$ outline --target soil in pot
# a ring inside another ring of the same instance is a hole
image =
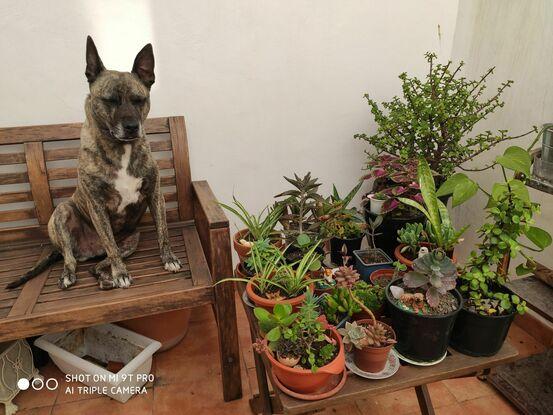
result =
[[[385,287],[394,279],[395,269],[379,269],[375,271],[370,274],[370,280],[373,285],[379,285]]]
[[[398,285],[402,283],[401,278],[391,282],[386,289],[386,298],[388,306],[388,313],[397,336],[397,343],[394,348],[402,355],[412,360],[422,362],[433,362],[442,358],[446,353],[455,320],[463,304],[463,300],[457,289],[449,292],[454,299],[444,303],[443,307],[431,314],[416,313],[408,307],[400,306],[389,290],[392,285]],[[439,314],[446,311],[446,307],[450,307],[456,303],[456,309],[445,314]]]
[[[299,308],[305,299],[305,293],[293,298],[284,298],[281,294],[274,291],[269,293],[269,295],[263,294],[256,288],[251,281],[246,284],[246,292],[251,301],[257,306],[264,308],[272,313],[275,303],[286,303],[292,305],[295,311]],[[314,284],[310,284],[309,289],[313,294],[314,290]]]
[[[357,367],[365,372],[376,373],[382,371],[384,368],[388,359],[388,356],[394,344],[390,344],[380,347],[372,347],[368,346],[361,349],[353,348],[354,360]],[[379,322],[387,331],[392,339],[396,340],[396,335],[393,329],[389,325]],[[361,320],[357,320],[357,324],[366,326],[372,324],[372,320],[366,319]]]
[[[385,262],[388,262],[388,258],[383,253],[378,250],[366,250],[358,253],[358,258],[364,263],[369,265],[372,264],[377,264]]]
[[[268,349],[265,353],[271,364],[273,373],[284,386],[292,391],[304,394],[310,394],[321,390],[331,379],[335,375],[340,374],[344,371],[345,365],[345,355],[341,337],[335,328],[329,328],[330,335],[337,343],[337,350],[334,357],[331,361],[314,372],[309,369],[298,367],[288,367],[279,362]]]
[[[459,313],[454,325],[451,337],[450,344],[454,349],[464,354],[477,357],[486,356],[493,356],[501,349],[515,316],[515,312],[509,314],[497,316],[488,316],[479,314],[464,307]]]
[[[353,250],[359,250],[361,246],[364,235],[354,238],[349,239],[333,238],[330,241],[330,254],[331,262],[337,266],[347,265],[351,265],[354,259],[353,254]],[[345,254],[348,258],[346,264],[343,264],[343,254],[342,250],[345,245]]]

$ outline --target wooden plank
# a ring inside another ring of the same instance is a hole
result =
[[[0,154],[0,165],[4,165],[21,164],[25,163],[25,154],[20,152],[16,153],[10,153]]]
[[[14,127],[0,128],[0,144],[15,144],[27,142],[52,141],[72,140],[80,138],[80,131],[83,123],[71,123],[67,124],[58,124]],[[151,118],[146,120],[145,125],[145,129],[147,134],[165,133],[169,132],[168,124],[166,116],[159,118]]]
[[[166,139],[168,140],[154,141],[149,141],[150,147],[152,152],[166,151],[170,151],[172,149],[171,144],[170,138]]]
[[[191,281],[182,279],[165,284],[138,287],[126,290],[119,289],[88,297],[62,307],[57,304],[47,309],[48,304],[37,305],[30,316],[2,319],[0,323],[0,341],[4,341],[79,328],[92,326],[96,324],[113,322],[181,309],[195,307],[208,304],[213,302],[212,290],[204,287],[191,287]],[[42,311],[35,310],[41,305]]]
[[[61,148],[57,149],[45,150],[45,160],[48,161],[75,159],[79,158],[78,157],[79,149],[80,148],[77,147],[73,148]]]
[[[19,172],[17,173],[4,173],[0,174],[0,185],[15,184],[24,183],[28,183],[28,177],[27,172]]]
[[[52,199],[50,194],[48,180],[46,172],[46,164],[44,159],[43,144],[40,142],[33,142],[24,144],[27,168],[31,190],[35,204],[36,214],[39,224],[43,225],[47,224],[53,212],[53,206]]]
[[[176,221],[180,220],[179,219],[179,212],[178,208],[170,208],[166,210],[166,218],[167,222]],[[150,212],[148,210],[143,216],[140,222],[140,224],[144,224],[151,223],[153,222],[152,217]]]
[[[55,168],[48,168],[48,180],[55,180],[72,179],[76,179],[78,176],[78,167],[59,167]]]
[[[188,144],[184,117],[169,117],[169,124],[173,153],[179,209],[179,220],[188,220],[193,218],[193,214],[191,180],[191,173],[190,169]]]
[[[182,233],[189,261],[190,270],[191,270],[192,279],[194,286],[208,286],[212,284],[210,271],[202,249],[200,240],[196,230],[194,227],[186,227],[182,229]]]
[[[228,220],[211,189],[207,181],[195,181],[192,183],[194,194],[194,209],[195,215],[201,214],[210,229],[227,227],[229,224]]]
[[[53,186],[49,188],[53,199],[55,199],[69,197],[71,197],[75,191],[76,187],[77,186]]]
[[[170,176],[161,176],[160,178],[160,182],[161,186],[171,186],[176,185],[176,180],[174,175]]]
[[[46,226],[42,225],[31,225],[33,226],[28,226],[12,228],[7,228],[0,230],[0,244],[19,242],[23,240],[42,240],[48,237]]]
[[[38,298],[46,280],[51,270],[47,269],[25,284],[21,291],[21,292],[7,317],[12,317],[26,315],[30,314]],[[50,249],[45,247],[40,255],[39,260],[40,260],[49,254]]]
[[[79,147],[75,147],[73,148],[64,148],[45,150],[45,160],[48,161],[67,160],[78,159],[79,151]],[[171,143],[169,139],[161,141],[152,141],[149,143],[152,152],[167,151],[171,151]],[[13,154],[6,154],[4,155],[0,154],[0,164],[16,164],[17,160],[19,160],[19,156],[18,152]],[[24,154],[22,163],[25,163]],[[3,156],[13,156],[11,157],[1,157]]]
[[[0,222],[6,222],[22,220],[32,219],[36,217],[35,210],[34,208],[29,208],[27,209],[22,209],[12,210],[0,211]]]
[[[17,191],[15,192],[8,192],[0,193],[0,204],[11,203],[24,202],[33,200],[31,191]]]

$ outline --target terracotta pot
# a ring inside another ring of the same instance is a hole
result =
[[[400,244],[395,248],[394,253],[395,258],[401,263],[405,265],[410,269],[412,269],[413,261],[404,256],[401,252],[401,249],[407,244]],[[452,252],[447,252],[447,255],[451,258],[454,263],[457,263],[457,260],[453,250]],[[426,242],[422,242],[418,245],[422,246],[429,247],[429,251],[434,246],[430,243]]]
[[[310,394],[321,390],[331,379],[334,375],[341,374],[345,368],[345,357],[344,348],[341,337],[335,328],[329,327],[331,333],[331,337],[337,341],[338,349],[337,357],[326,365],[321,367],[314,373],[310,370],[293,368],[285,366],[276,360],[270,351],[266,351],[266,355],[271,364],[273,373],[283,385],[295,392],[306,394]]]
[[[248,256],[250,251],[250,247],[244,245],[239,241],[244,238],[248,233],[248,229],[242,229],[234,234],[233,241],[233,245],[234,249],[237,253],[241,263],[242,263],[246,260]]]
[[[370,280],[373,285],[379,285],[385,288],[393,278],[395,273],[395,269],[379,269],[374,271],[370,274]]]
[[[358,349],[354,347],[353,351],[354,355],[354,361],[357,367],[366,372],[375,373],[379,372],[383,370],[387,362],[389,353],[393,346],[393,343],[384,347],[366,347],[362,349]],[[372,320],[367,319],[365,320],[357,320],[357,324],[368,325],[372,325]],[[393,333],[394,341],[396,337],[395,333],[391,327],[381,322],[380,323]]]
[[[289,304],[293,307],[294,311],[297,311],[305,299],[305,294],[301,294],[300,296],[288,299],[278,301],[265,298],[260,296],[255,293],[254,287],[251,279],[246,286],[246,291],[249,298],[253,301],[255,305],[263,308],[271,312],[273,311],[273,307],[278,303],[285,303]],[[309,285],[309,289],[313,294],[314,290],[314,284]]]
[[[119,322],[116,324],[149,338],[159,341],[162,345],[157,353],[167,350],[177,345],[185,336],[188,330],[191,312],[191,308],[166,312],[155,315],[142,317]]]

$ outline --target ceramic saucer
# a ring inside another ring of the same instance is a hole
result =
[[[432,366],[437,364],[441,362],[445,359],[447,355],[447,350],[442,357],[434,361],[426,362],[413,360],[408,358],[404,356],[396,350],[395,351],[400,359],[405,362],[413,365],[420,366]]]
[[[346,353],[346,365],[349,370],[353,373],[361,377],[369,379],[385,379],[392,376],[399,370],[400,366],[400,362],[397,354],[395,350],[391,349],[385,366],[383,370],[379,372],[374,373],[368,372],[363,371],[356,365],[354,361],[352,352]]]

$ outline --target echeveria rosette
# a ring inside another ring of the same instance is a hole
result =
[[[426,288],[426,300],[430,306],[434,308],[439,305],[441,296],[445,294],[456,287],[456,278],[457,270],[451,259],[441,249],[437,249],[417,259],[413,263],[413,271],[407,272],[403,278],[403,282],[407,288]]]

